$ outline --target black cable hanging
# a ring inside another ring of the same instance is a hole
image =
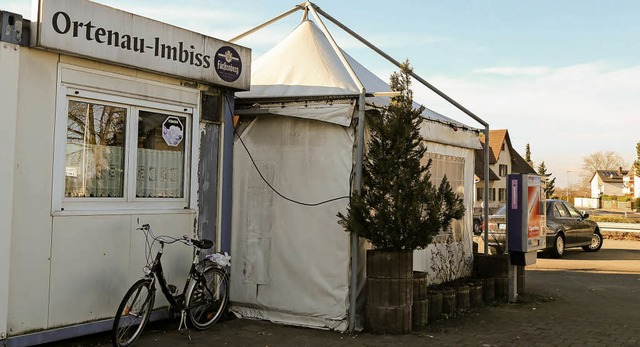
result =
[[[305,206],[313,207],[318,206],[335,201],[345,199],[349,199],[351,196],[345,196],[334,198],[319,202],[315,203],[309,203],[301,202],[291,198],[285,196],[272,186],[266,179],[258,167],[254,159],[249,150],[244,142],[241,137],[234,128],[234,132],[237,136],[248,155],[254,167],[258,173],[261,178],[269,188],[273,190],[277,195],[286,200],[290,202]]]

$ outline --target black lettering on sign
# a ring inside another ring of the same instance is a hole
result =
[[[148,52],[155,57],[182,64],[206,69],[214,67],[218,75],[227,82],[232,82],[239,78],[242,71],[242,64],[239,54],[233,48],[226,46],[219,49],[214,56],[204,54],[203,48],[197,49],[195,45],[181,41],[174,43],[163,42],[160,37],[154,37],[150,44],[145,45],[145,38],[136,36],[131,33],[122,32],[106,27],[102,27],[93,20],[84,21],[72,19],[69,14],[63,11],[53,13],[51,26],[56,33],[62,35],[69,35],[75,38],[83,39],[94,44],[111,46],[126,50],[144,54]]]
[[[71,24],[71,20],[69,16],[65,12],[59,11],[54,14],[52,19],[52,23],[54,30],[55,31],[60,34],[65,34],[69,31]],[[61,29],[59,21],[60,16],[62,16],[64,26],[64,29]]]

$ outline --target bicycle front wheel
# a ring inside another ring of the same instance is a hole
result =
[[[140,279],[127,291],[120,304],[114,320],[112,332],[112,341],[114,346],[119,347],[129,346],[138,338],[149,318],[154,304],[154,292],[151,286],[151,280],[147,279]]]
[[[229,299],[228,286],[228,281],[226,275],[222,270],[215,268],[206,269],[202,275],[190,289],[187,298],[186,306],[190,308],[188,312],[189,320],[191,324],[195,329],[202,330],[209,328],[219,320],[223,313]]]

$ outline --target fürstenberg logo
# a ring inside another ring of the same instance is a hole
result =
[[[211,56],[194,51],[196,46],[190,45],[186,47],[185,43],[181,41],[176,45],[172,45],[161,42],[159,37],[155,37],[150,41],[140,37],[124,33],[114,30],[93,25],[91,21],[82,22],[73,19],[64,11],[58,11],[52,15],[52,25],[55,32],[62,35],[70,35],[75,38],[83,38],[88,41],[94,41],[97,43],[143,54],[151,52],[154,56],[198,67],[209,68],[211,65]],[[224,64],[215,64],[220,66],[224,71],[220,71],[217,65],[213,68],[220,74],[226,74],[224,80],[229,81],[235,81],[239,76],[242,69],[237,67],[231,71]],[[235,63],[241,65],[239,57],[232,48],[228,47],[235,53]],[[236,76],[229,76],[230,73]]]

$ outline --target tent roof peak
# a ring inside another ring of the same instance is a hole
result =
[[[351,80],[349,84],[354,84],[357,88],[348,88],[351,95],[355,91],[357,94],[368,95],[372,93],[389,90],[389,85],[383,81],[385,88],[381,90],[377,88],[371,90],[368,85],[367,80],[372,81],[366,76],[361,76],[362,70],[366,70],[369,74],[373,74],[344,52],[335,42],[331,34],[324,25],[321,16],[327,19],[384,58],[396,66],[401,67],[400,63],[334,18],[312,2],[307,1],[299,4],[290,10],[244,33],[228,41],[234,42],[255,32],[291,14],[300,10],[305,12],[302,18],[301,25],[307,21],[317,25],[312,25],[317,30],[319,29],[327,42],[327,51],[333,50],[338,59],[337,60],[342,66],[341,70],[349,75]],[[485,127],[485,131],[488,131],[488,124],[480,118],[413,72],[409,74],[415,79],[454,106]],[[257,96],[252,93],[256,85],[253,84],[254,76],[252,76],[252,91],[239,93],[240,98],[244,95],[249,98]],[[444,116],[437,114],[439,119],[441,116],[447,122],[458,125],[464,125],[464,124]],[[309,19],[308,12],[312,13],[317,22],[317,24]],[[293,31],[296,32],[300,27],[300,25]],[[376,81],[375,85],[379,87],[379,85]],[[265,85],[258,85],[259,88]],[[254,63],[253,68],[257,67]],[[283,64],[279,64],[275,66],[280,66]],[[374,76],[379,80],[378,76]]]

